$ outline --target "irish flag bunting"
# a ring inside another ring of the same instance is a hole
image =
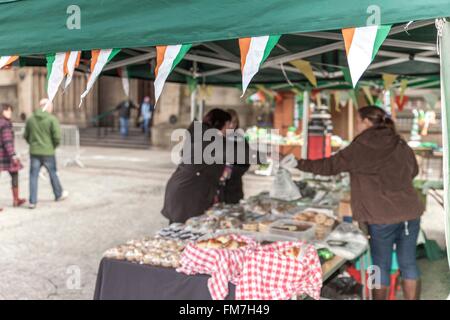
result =
[[[157,53],[157,64],[155,70],[155,79],[154,83],[155,93],[155,106],[157,102],[164,86],[164,84],[168,76],[182,59],[191,47],[191,44],[185,44],[181,45],[158,46],[156,47]]]
[[[128,95],[129,97],[129,86],[130,88],[129,77],[128,72],[126,67],[123,67],[118,69],[118,73],[121,78],[124,91],[127,97]]]
[[[68,89],[67,88],[70,84],[72,80],[75,69],[75,68],[79,66],[81,54],[81,51],[70,51],[72,52],[67,52],[65,55],[64,68],[64,74],[66,78],[64,89]]]
[[[9,65],[15,61],[20,57],[18,56],[0,56],[0,69],[2,69],[4,67]]]
[[[59,88],[64,77],[64,64],[66,56],[65,52],[61,53],[51,54],[47,55],[47,94],[49,99],[48,103],[52,102]]]
[[[353,85],[355,87],[358,81],[375,57],[381,45],[386,38],[391,28],[391,25],[381,25],[379,26],[370,26],[355,28],[342,29],[342,33],[344,38],[346,52]]]
[[[239,43],[241,58],[242,84],[243,91],[242,96],[244,95],[247,88],[251,80],[257,72],[279,40],[280,36],[260,36],[262,37],[243,38],[239,39]]]
[[[99,50],[92,50],[91,65],[90,69],[91,73],[88,79],[87,87],[81,96],[81,99],[79,107],[81,107],[83,100],[87,95],[93,86],[97,78],[100,74],[103,68],[108,62],[112,60],[114,56],[120,52],[120,49],[103,49]]]
[[[75,68],[79,63],[79,58],[82,52],[76,51],[71,52],[67,52],[52,54],[47,55],[47,91],[49,102],[50,104],[56,95],[59,88],[61,84],[65,77],[66,77],[65,89],[69,85],[73,75]]]

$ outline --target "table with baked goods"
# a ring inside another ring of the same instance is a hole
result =
[[[286,299],[311,297],[319,299],[320,287],[349,260],[342,246],[349,239],[342,230],[350,234],[352,239],[358,236],[352,226],[342,226],[332,206],[295,201],[291,202],[272,199],[269,194],[264,193],[235,205],[217,204],[203,215],[189,219],[185,224],[174,224],[162,229],[154,236],[129,241],[106,251],[100,263],[94,298],[98,300],[135,299],[159,300],[250,299]],[[357,244],[358,250],[364,251],[363,244]],[[279,283],[269,282],[265,280],[275,278]],[[331,247],[327,242],[335,245],[337,241],[339,247]]]

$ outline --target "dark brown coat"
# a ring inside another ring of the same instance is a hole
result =
[[[418,165],[413,151],[401,137],[389,128],[369,128],[356,137],[349,146],[329,158],[314,161],[308,160],[299,161],[298,169],[320,175],[334,175],[344,172],[349,172],[351,181],[351,202],[353,217],[357,222],[372,224],[391,224],[419,218],[424,210],[423,204],[420,200],[412,184],[413,179],[418,173]]]

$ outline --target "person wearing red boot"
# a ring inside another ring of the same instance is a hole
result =
[[[12,106],[8,104],[2,103],[0,106],[0,171],[6,171],[10,173],[12,184],[13,204],[14,208],[20,206],[25,203],[24,199],[19,198],[19,183],[18,174],[19,170],[23,168],[15,152],[14,141],[14,135],[11,122],[12,110]],[[0,211],[2,211],[1,207]]]

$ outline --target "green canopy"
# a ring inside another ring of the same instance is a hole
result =
[[[327,30],[338,30],[342,28],[366,25],[370,10],[375,6],[379,7],[381,24],[391,24],[450,16],[450,8],[448,0],[434,0],[430,1],[418,0],[284,0],[229,0],[225,1],[209,0],[163,0],[141,1],[43,0],[36,1],[26,0],[0,0],[0,55],[23,55],[60,52],[71,50],[86,50],[104,48],[131,48],[186,43],[197,43],[271,34],[287,34]],[[75,4],[80,10],[80,29],[71,29],[73,15],[77,15]]]
[[[279,42],[252,82],[264,84],[307,83],[306,78],[288,62],[297,59],[306,59],[311,62],[321,85],[342,87],[346,85],[342,72],[347,64],[340,28],[364,26],[371,17],[379,14],[380,24],[394,24],[392,31],[368,71],[363,75],[366,80],[379,79],[381,73],[385,72],[408,76],[420,76],[424,80],[439,73],[439,60],[435,55],[436,33],[434,18],[450,16],[450,6],[447,0],[424,1],[420,0],[342,0],[338,1],[326,0],[307,1],[303,0],[229,0],[225,1],[203,0],[108,1],[68,0],[0,0],[0,56],[11,55],[21,55],[21,66],[45,65],[45,54],[83,49],[84,64],[79,69],[87,72],[91,49],[123,48],[121,52],[104,69],[105,74],[117,75],[116,68],[126,66],[131,77],[152,79],[154,73],[155,45],[194,43],[193,47],[170,76],[168,81],[186,83],[186,76],[197,76],[201,84],[240,85],[241,81],[239,49],[237,39],[242,37],[283,34]],[[414,20],[407,31],[403,30],[408,22]]]

